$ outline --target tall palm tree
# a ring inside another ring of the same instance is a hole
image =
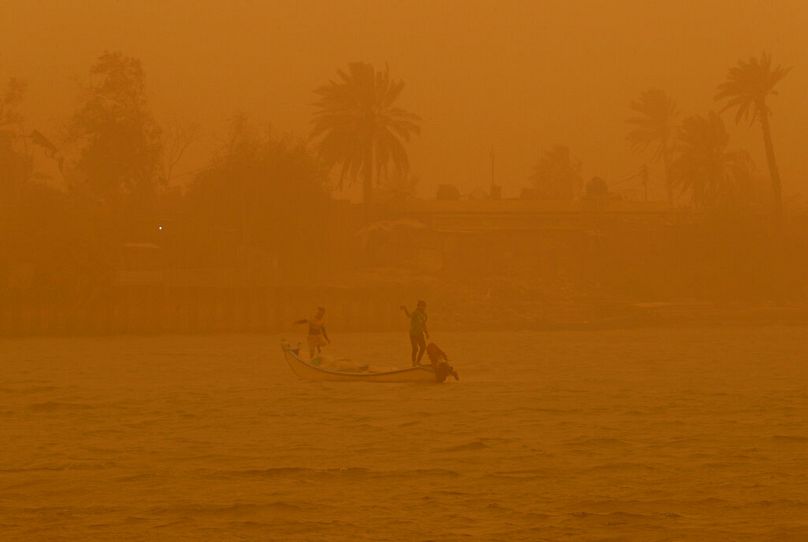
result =
[[[771,113],[766,101],[768,96],[777,94],[775,87],[789,72],[791,68],[773,67],[771,55],[764,52],[759,58],[753,57],[746,61],[742,60],[728,71],[726,80],[718,86],[715,100],[726,100],[723,110],[736,108],[736,123],[748,119],[752,125],[756,120],[760,121],[774,198],[774,211],[776,223],[781,223],[783,210],[781,182],[773,145],[769,118]]]
[[[665,173],[666,187],[669,205],[673,205],[674,195],[670,171],[671,161],[671,145],[676,129],[676,120],[678,116],[678,112],[675,101],[663,91],[656,89],[650,89],[643,92],[638,99],[631,102],[630,107],[636,115],[626,120],[633,127],[627,135],[627,140],[635,150],[644,151],[649,147],[653,147],[653,159],[662,161]]]
[[[339,184],[341,189],[346,178],[355,179],[361,174],[363,181],[363,198],[367,210],[372,201],[374,181],[386,176],[391,162],[397,174],[404,175],[409,171],[409,161],[405,146],[412,135],[420,133],[419,117],[395,105],[405,85],[403,81],[392,79],[386,66],[384,71],[376,70],[371,64],[355,62],[349,64],[347,71],[338,70],[336,79],[315,89],[319,99],[315,104],[318,110],[314,113],[312,138],[319,139],[317,146],[319,154],[329,167],[341,165]]]
[[[683,193],[690,193],[694,205],[701,209],[713,209],[730,205],[737,202],[751,180],[752,164],[749,155],[743,151],[728,151],[729,136],[721,117],[713,111],[706,116],[697,115],[688,118],[683,121],[675,146],[676,157],[671,164],[671,174],[673,182],[678,185]]]

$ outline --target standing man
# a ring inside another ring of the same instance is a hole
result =
[[[320,355],[322,347],[330,342],[326,331],[324,318],[325,312],[325,307],[318,307],[317,311],[313,318],[309,319],[304,319],[293,322],[296,324],[308,324],[308,334],[307,339],[310,355],[310,359],[314,359],[315,357]]]
[[[416,309],[411,312],[402,304],[401,308],[410,320],[410,338],[412,350],[411,358],[413,367],[419,365],[426,350],[426,340],[429,336],[427,325],[426,303],[422,300],[418,300]]]

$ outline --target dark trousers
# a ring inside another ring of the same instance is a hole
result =
[[[411,345],[412,349],[412,365],[414,366],[420,363],[423,356],[426,350],[426,344],[424,332],[419,334],[410,334]]]

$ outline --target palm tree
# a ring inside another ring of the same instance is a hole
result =
[[[697,115],[688,118],[683,121],[675,146],[676,157],[671,164],[671,177],[674,184],[678,185],[683,193],[689,192],[695,207],[703,209],[713,209],[735,203],[747,187],[752,175],[752,164],[748,152],[728,150],[729,136],[721,117],[713,111],[706,116]]]
[[[782,188],[773,145],[769,118],[771,114],[766,102],[768,95],[776,95],[775,87],[789,72],[791,68],[773,67],[771,55],[764,52],[760,58],[753,57],[746,61],[742,60],[729,70],[726,81],[719,85],[715,100],[726,100],[723,110],[736,108],[736,123],[748,119],[752,125],[756,120],[760,121],[774,198],[775,221],[779,224],[782,219],[783,208],[782,199]]]
[[[361,173],[363,180],[363,198],[367,211],[372,201],[374,181],[386,176],[391,162],[398,175],[405,175],[410,168],[405,145],[413,134],[420,134],[419,117],[395,105],[405,85],[403,81],[391,79],[388,68],[383,71],[376,70],[371,64],[356,62],[348,64],[348,71],[338,70],[337,79],[315,89],[319,99],[316,103],[317,110],[314,115],[312,138],[319,139],[317,146],[319,154],[329,167],[341,165],[339,188],[343,186],[345,178],[356,179]]]
[[[653,147],[653,160],[662,160],[665,173],[666,186],[669,205],[673,205],[673,189],[670,171],[671,159],[670,153],[671,141],[675,134],[678,112],[675,102],[664,91],[656,89],[650,89],[643,92],[638,99],[631,102],[630,107],[637,115],[626,120],[633,127],[627,136],[627,140],[635,150],[645,151],[649,146]]]

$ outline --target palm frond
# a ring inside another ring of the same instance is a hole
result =
[[[650,146],[654,146],[653,159],[659,159],[666,151],[670,139],[675,129],[678,110],[674,101],[663,91],[656,89],[650,89],[643,92],[639,98],[631,102],[630,108],[636,115],[627,119],[627,123],[633,127],[627,134],[626,139],[630,146],[637,151],[644,152]]]
[[[725,81],[718,85],[715,100],[725,102],[722,111],[730,109],[736,109],[736,123],[746,119],[752,124],[763,115],[770,115],[766,100],[768,96],[776,93],[775,88],[788,74],[792,68],[779,66],[773,67],[771,55],[765,52],[759,57],[752,57],[746,60],[740,60],[737,65],[729,69]]]
[[[728,151],[729,135],[721,118],[716,112],[710,112],[707,116],[695,115],[684,120],[678,136],[675,149],[676,156],[671,168],[672,180],[682,194],[689,194],[695,206],[701,208],[713,208],[733,203],[741,189],[748,182],[752,166],[748,153],[737,151]]]
[[[395,105],[405,86],[403,81],[391,79],[388,68],[377,70],[369,63],[353,62],[344,69],[338,70],[336,79],[316,88],[314,92],[318,99],[314,103],[316,110],[312,118],[313,125],[310,137],[315,140],[318,152],[329,168],[341,164],[340,183],[347,177],[354,179],[369,169],[373,170],[377,179],[385,176],[391,163],[397,171],[404,171],[408,166],[407,154],[404,145],[412,136],[420,133],[420,117]],[[372,159],[376,164],[367,163]]]

